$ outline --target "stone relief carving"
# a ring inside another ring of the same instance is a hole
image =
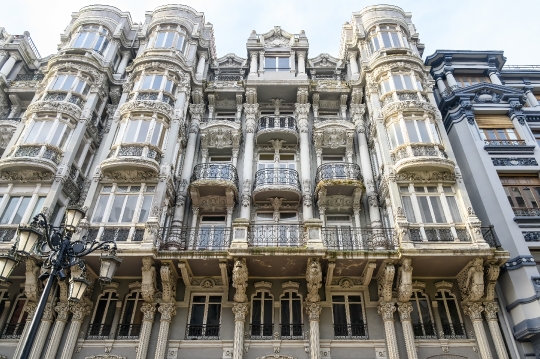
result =
[[[397,287],[398,295],[398,300],[402,302],[408,302],[412,294],[412,273],[413,269],[411,263],[412,262],[411,258],[405,258],[402,260],[402,264],[398,271],[398,289]]]
[[[151,257],[144,257],[142,260],[143,265],[141,269],[142,273],[141,290],[143,298],[146,302],[154,302],[155,297],[157,289],[156,284],[156,269],[153,265],[153,261]]]
[[[306,298],[306,302],[315,303],[320,301],[320,297],[318,292],[321,287],[322,283],[322,272],[319,260],[311,257],[308,261],[306,276],[308,292]]]
[[[458,284],[460,288],[462,295],[464,301],[477,301],[483,298],[484,292],[484,274],[483,259],[479,257],[472,260],[457,276]]]
[[[247,302],[248,299],[246,293],[247,284],[248,276],[248,271],[245,259],[237,259],[235,262],[232,275],[233,286],[236,290],[234,297],[234,301],[238,303],[242,303]]]
[[[380,301],[388,302],[392,300],[392,286],[395,272],[395,268],[394,264],[390,263],[384,263],[382,268],[378,278],[378,292]]]

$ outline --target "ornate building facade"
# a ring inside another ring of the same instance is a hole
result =
[[[355,358],[514,358],[534,352],[529,334],[518,338],[512,325],[531,318],[524,307],[508,321],[508,304],[515,301],[496,288],[510,288],[523,298],[531,291],[497,283],[502,266],[509,275],[534,276],[529,253],[515,251],[510,236],[499,242],[491,223],[504,226],[499,217],[486,215],[478,188],[468,185],[462,148],[447,124],[447,107],[441,107],[439,64],[422,62],[423,47],[409,13],[390,5],[371,6],[352,14],[351,21],[343,25],[338,58],[327,54],[309,55],[309,41],[303,30],[292,34],[277,26],[267,32],[248,34],[246,58],[233,54],[217,57],[212,25],[200,13],[184,5],[166,5],[146,13],[144,23],[134,23],[128,13],[109,6],[94,5],[74,13],[55,54],[42,59],[28,35],[14,36],[0,29],[0,148],[0,248],[6,252],[16,239],[16,227],[42,211],[58,226],[68,203],[77,203],[88,208],[77,237],[115,239],[122,263],[110,285],[97,282],[99,255],[88,256],[89,278],[93,283],[82,302],[68,303],[66,282],[60,282],[46,309],[31,355],[32,359],[143,358],[169,359],[184,358],[286,359]],[[42,288],[38,256],[15,269],[8,283],[0,283],[0,355],[18,359]],[[489,89],[478,97],[496,96],[517,112],[525,102],[524,96],[503,96]],[[518,257],[523,272],[510,271],[508,259]],[[80,276],[77,267],[69,275]]]

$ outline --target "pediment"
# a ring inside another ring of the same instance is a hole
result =
[[[488,102],[493,103],[497,103],[502,101],[507,102],[511,98],[521,98],[523,95],[523,91],[504,86],[488,83],[481,83],[463,88],[457,88],[453,90],[455,96],[462,98],[467,97],[471,100],[478,103],[483,103]]]
[[[284,30],[279,26],[275,26],[273,29],[266,33],[262,34],[260,38],[265,48],[282,47],[291,47],[293,43],[294,39],[294,35]]]
[[[338,58],[336,58],[332,56],[327,53],[322,53],[316,57],[308,60],[309,67],[314,68],[323,68],[333,69],[337,67],[342,67],[342,60]]]
[[[233,53],[229,53],[224,56],[219,58],[216,60],[217,66],[217,67],[222,68],[239,68],[245,66],[247,60],[244,58],[242,58]]]

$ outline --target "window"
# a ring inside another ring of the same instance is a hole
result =
[[[540,181],[537,175],[532,176],[521,176],[519,177],[501,176],[500,179],[509,202],[516,215],[531,215],[538,212],[540,201]]]
[[[56,120],[52,121],[37,120],[32,124],[23,142],[28,143],[42,144],[47,143],[55,146],[61,149],[63,149],[67,142],[71,133],[71,127],[67,123]]]
[[[142,223],[146,221],[148,217],[155,190],[155,186],[142,184],[135,186],[134,185],[128,186],[123,185],[105,186],[102,188],[100,196],[98,198],[92,221],[95,223]]]
[[[407,133],[409,138],[409,142],[414,143],[424,142],[425,143],[431,143],[436,142],[430,138],[430,130],[435,130],[435,128],[428,127],[428,123],[424,120],[411,120],[407,119],[405,123],[407,129]]]
[[[388,128],[388,133],[390,141],[391,147],[395,148],[405,143],[403,132],[400,122],[393,122]]]
[[[361,299],[361,295],[332,295],[332,305],[334,329],[334,339],[367,339],[367,334]]]
[[[444,338],[449,339],[461,339],[466,337],[462,319],[458,306],[457,300],[451,292],[444,290],[437,291],[436,297],[435,297],[441,322],[443,329]]]
[[[264,67],[265,71],[286,71],[290,70],[290,57],[285,57],[273,56],[271,57],[265,57],[264,62]]]
[[[421,223],[460,223],[463,221],[460,213],[459,206],[455,197],[452,186],[443,186],[442,189],[438,186],[423,186],[415,185],[412,193],[408,186],[399,186],[401,195],[404,213],[409,222],[414,223],[421,219]],[[418,210],[414,207],[418,206]]]
[[[465,87],[474,85],[480,83],[489,83],[491,82],[489,78],[484,76],[455,76],[455,79],[458,87]]]
[[[81,27],[77,35],[73,44],[73,48],[83,48],[92,49],[102,54],[107,48],[109,42],[108,35],[108,30],[100,26],[96,25],[86,25]]]
[[[421,186],[419,187],[415,187],[416,196],[419,204],[422,222],[427,223],[446,223],[446,220],[442,206],[441,200],[436,187],[428,186],[425,187]],[[426,195],[418,195],[421,193],[426,193]]]
[[[222,297],[219,295],[214,295],[208,294],[206,295],[193,295],[186,339],[210,339],[219,340],[219,335],[221,311],[221,303]]]
[[[69,91],[73,91],[83,95],[87,94],[90,88],[86,80],[80,78],[74,75],[69,75],[65,74],[63,75],[59,75],[53,80],[49,89],[55,91],[53,90]]]
[[[92,161],[95,151],[91,144],[86,142],[87,141],[82,141],[77,152],[74,160],[74,164],[80,169],[80,172],[83,177],[87,175],[91,161]]]
[[[400,27],[395,25],[379,25],[379,27],[375,28],[370,31],[370,38],[368,42],[371,53],[373,53],[383,48],[392,48],[405,47],[409,48],[406,34],[402,31]]]
[[[226,216],[204,215],[200,217],[199,230],[196,238],[192,238],[191,241],[196,241],[196,249],[201,250],[222,248],[227,244],[228,234],[228,228],[226,228]]]
[[[414,90],[413,82],[410,75],[404,74],[393,74],[392,77],[394,84],[396,90]]]
[[[186,46],[185,35],[185,30],[181,27],[173,25],[165,26],[161,25],[158,31],[157,30],[156,39],[154,44],[154,48],[158,48],[175,49],[181,52],[183,52]]]
[[[481,137],[487,145],[515,145],[524,144],[524,141],[521,141],[516,131],[510,118],[506,115],[481,115],[475,114],[475,120],[479,128]]]
[[[258,168],[259,170],[264,169],[272,169],[276,168],[287,169],[296,169],[296,162],[294,154],[279,154],[279,160],[275,161],[274,154],[259,154]]]
[[[281,325],[280,323],[281,331],[281,339],[303,339],[303,329],[302,306],[302,299],[300,295],[294,291],[286,291],[281,297]]]
[[[149,143],[157,147],[161,148],[164,142],[166,132],[166,128],[162,123],[155,120],[134,119],[137,117],[131,119],[122,123],[120,131],[122,141],[117,140],[116,143]]]
[[[143,315],[141,308],[144,301],[142,297],[142,293],[139,291],[134,291],[127,295],[126,297],[123,311],[118,330],[117,339],[137,339],[139,338]]]
[[[258,291],[252,298],[252,306],[251,329],[251,339],[273,339],[273,297],[268,291]]]
[[[140,90],[153,90],[158,91],[163,90],[169,93],[174,94],[176,89],[176,85],[174,81],[170,79],[163,75],[154,74],[152,75],[146,75],[141,79],[140,84]]]
[[[514,129],[507,128],[505,129],[487,129],[483,128],[480,133],[483,140],[487,143],[491,143],[498,144],[496,143],[505,144],[509,144],[518,143],[519,139]]]
[[[4,328],[2,335],[2,339],[19,339],[21,336],[25,327],[28,314],[24,309],[28,303],[28,299],[23,295],[25,294],[20,294],[17,299],[13,308],[11,312],[10,318]]]
[[[31,201],[31,196],[11,196],[0,218],[0,224],[20,224],[26,212]],[[43,201],[38,200],[38,202],[36,205],[36,210],[32,211],[34,212],[36,211],[40,202],[42,207]],[[41,210],[40,206],[38,210]]]
[[[414,290],[412,294],[411,303],[413,310],[411,313],[411,317],[415,338],[420,339],[437,339],[433,318],[429,302],[429,297],[421,291]]]
[[[116,304],[118,300],[118,296],[116,292],[108,291],[99,296],[88,331],[88,339],[108,339],[111,334],[112,324],[116,309]]]

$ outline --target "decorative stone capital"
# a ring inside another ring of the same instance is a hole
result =
[[[48,302],[45,306],[44,313],[43,311],[43,316],[42,320],[45,321],[52,322],[54,319],[55,303],[53,302]]]
[[[28,313],[28,315],[27,320],[31,320],[34,315],[37,308],[38,303],[29,301],[24,308],[24,311]]]
[[[171,321],[173,316],[176,315],[176,304],[174,303],[163,303],[159,306],[158,310],[161,314],[161,322],[167,321],[169,322]],[[154,313],[155,311],[155,306],[154,308]]]
[[[249,305],[246,303],[237,303],[233,305],[232,310],[235,316],[235,321],[239,321],[244,322],[249,312]]]
[[[484,314],[486,318],[486,320],[490,321],[491,320],[498,320],[497,315],[497,313],[499,309],[498,305],[494,302],[486,302],[488,303],[484,303]]]
[[[400,320],[403,321],[410,321],[411,319],[410,313],[414,310],[410,302],[405,302],[403,303],[398,303],[398,311],[400,316]]]
[[[141,311],[143,314],[143,321],[146,321],[153,322],[155,313],[156,311],[156,304],[154,303],[144,303],[141,307]]]
[[[306,311],[308,315],[310,323],[312,321],[319,321],[320,314],[322,309],[320,303],[307,303],[306,306]]]
[[[469,316],[472,321],[480,321],[483,319],[482,318],[481,314],[484,309],[484,307],[479,303],[471,303],[467,304],[463,304],[464,313]]]
[[[73,304],[70,308],[71,312],[73,313],[72,320],[73,321],[78,321],[82,322],[83,321],[85,316],[89,315],[90,313],[91,306],[88,304],[84,302],[80,302]]]
[[[395,304],[390,302],[386,303],[380,303],[378,307],[377,308],[378,314],[382,317],[384,321],[391,321],[395,320],[393,315],[396,310]]]
[[[57,317],[57,321],[60,321],[67,322],[69,315],[70,310],[68,302],[60,302],[55,306],[54,310],[58,313]]]

